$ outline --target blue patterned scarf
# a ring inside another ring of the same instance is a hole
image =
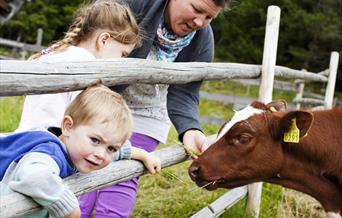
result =
[[[157,56],[158,60],[166,61],[169,62],[173,62],[176,58],[181,50],[185,47],[189,45],[194,36],[196,32],[195,30],[184,37],[179,37],[178,35],[171,33],[166,29],[165,25],[159,24],[159,26],[157,30],[157,37],[158,41],[153,43],[155,46],[157,50]]]

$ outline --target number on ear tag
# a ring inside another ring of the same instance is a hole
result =
[[[296,125],[296,118],[293,118],[292,121],[291,126],[289,130],[290,131],[285,132],[284,135],[284,142],[299,143],[299,139],[300,131]]]

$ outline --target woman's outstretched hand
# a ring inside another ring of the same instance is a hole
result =
[[[186,131],[183,137],[183,142],[185,146],[195,151],[196,152],[201,153],[205,151],[208,147],[208,142],[206,137],[202,131],[196,130],[191,129],[191,130]]]

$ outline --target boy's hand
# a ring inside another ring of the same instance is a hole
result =
[[[151,174],[160,173],[161,169],[161,162],[160,158],[152,154],[148,153],[148,154],[144,160],[143,161],[145,166],[149,171]]]
[[[69,215],[65,216],[65,218],[80,218],[81,215],[80,208],[77,208],[73,210]]]
[[[132,159],[138,160],[142,161],[151,174],[155,174],[156,172],[160,172],[161,168],[161,161],[159,157],[155,156],[140,148],[134,147],[132,147]]]

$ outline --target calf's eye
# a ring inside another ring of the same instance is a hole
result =
[[[251,138],[250,136],[245,135],[241,135],[239,139],[239,143],[242,144],[246,144],[250,142]]]
[[[252,137],[250,134],[242,134],[238,135],[230,139],[228,142],[230,145],[241,145],[249,143],[251,141]]]

